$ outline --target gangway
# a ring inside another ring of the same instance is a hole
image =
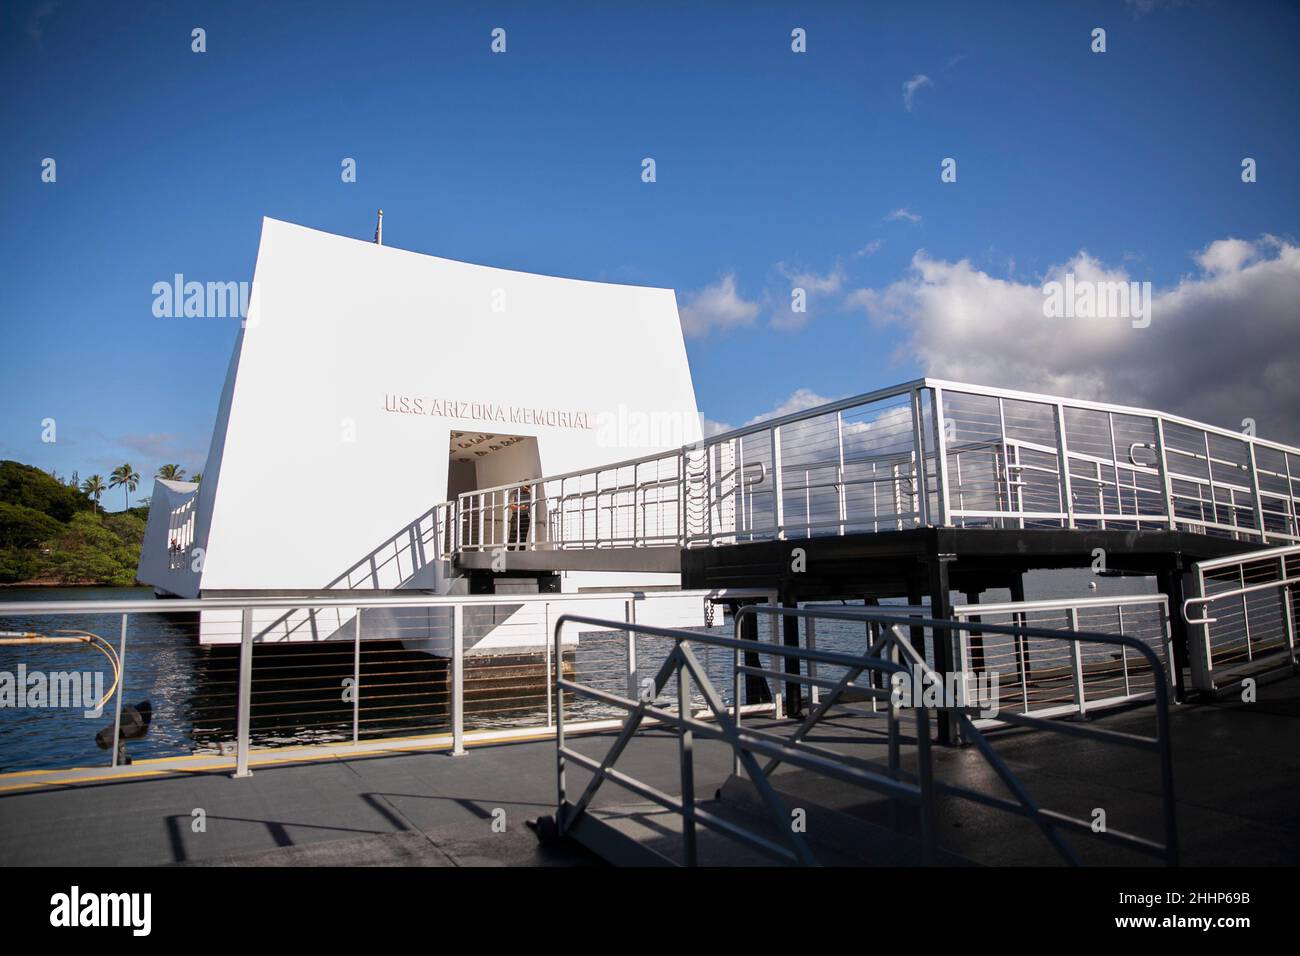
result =
[[[668,548],[688,548],[928,527],[958,528],[1185,531],[1257,544],[1300,543],[1293,475],[1300,481],[1300,449],[1152,410],[925,378],[745,426],[675,450],[579,471],[467,492],[457,499],[455,554],[508,549],[512,552]],[[512,540],[504,511],[522,488],[530,496],[535,516],[522,540]]]
[[[973,605],[987,589],[1007,589],[1013,602],[1024,600],[1024,574],[1037,569],[1104,567],[1107,573],[1151,576],[1170,608],[1183,608],[1192,567],[1266,547],[1300,545],[1300,449],[1154,410],[955,382],[928,377],[745,426],[681,448],[575,472],[468,492],[445,506],[457,532],[448,536],[448,560],[461,572],[484,576],[563,569],[680,571],[683,588],[775,588],[784,607],[821,599],[903,600],[914,606],[927,601],[935,619],[951,618],[953,591]],[[1189,667],[1187,622],[1177,613],[1170,620],[1175,695],[1184,698],[1183,673]],[[533,504],[527,534],[513,541],[505,509],[522,494]],[[946,674],[956,665],[942,646],[933,666]],[[945,740],[951,729],[946,715],[940,715]]]

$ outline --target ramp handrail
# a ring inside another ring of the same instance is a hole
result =
[[[532,549],[574,547],[684,547],[907,527],[1098,528],[1183,530],[1260,543],[1300,543],[1300,449],[1153,410],[925,378],[748,425],[680,448],[582,470],[467,492],[457,501],[460,514],[494,514],[515,488],[532,489],[535,519],[552,506],[559,516],[523,545]],[[463,549],[492,546],[481,537],[458,542]]]
[[[954,620],[969,622],[971,626],[956,634],[958,655],[962,670],[984,671],[997,669],[1007,658],[1019,679],[1019,695],[1023,711],[1047,718],[1072,713],[1082,716],[1095,709],[1152,699],[1153,695],[1130,671],[1127,652],[1121,650],[1118,663],[1110,671],[1104,662],[1084,660],[1078,642],[1070,642],[1064,658],[1044,660],[1021,638],[997,655],[984,646],[984,622],[991,618],[1011,618],[1015,623],[1028,624],[1032,615],[1054,612],[1065,618],[1064,626],[1071,631],[1082,630],[1085,616],[1089,617],[1087,629],[1109,632],[1109,626],[1099,627],[1095,616],[1104,611],[1113,612],[1117,633],[1140,638],[1164,655],[1164,671],[1171,685],[1176,684],[1167,595],[1156,593],[957,605],[951,610]],[[1072,700],[1066,702],[1043,699],[1058,681],[1062,667],[1068,668]],[[1055,621],[1045,625],[1055,628]]]
[[[736,613],[736,628],[745,616],[763,614],[784,617],[862,622],[885,625],[868,653],[876,654],[889,642],[908,660],[908,666],[941,687],[943,679],[904,635],[901,628],[929,628],[938,641],[938,630],[953,633],[974,629],[985,633],[1106,644],[1130,648],[1145,659],[1152,673],[1156,714],[1156,735],[1152,737],[1051,720],[1026,714],[999,713],[998,719],[1014,725],[1122,745],[1157,753],[1160,762],[1161,798],[1164,821],[1164,843],[1160,843],[1111,828],[1097,833],[1091,822],[1038,806],[969,715],[978,708],[961,701],[944,701],[941,709],[954,715],[963,739],[973,744],[1017,800],[1013,801],[954,785],[935,781],[934,790],[1025,817],[1032,821],[1067,862],[1077,866],[1082,861],[1058,832],[1058,828],[1075,830],[1136,851],[1162,857],[1169,866],[1178,864],[1178,844],[1168,717],[1169,694],[1161,661],[1145,643],[1127,636],[1078,631],[1065,631],[1021,625],[999,625],[918,617],[914,609],[902,614],[883,608],[847,608],[840,610],[749,605]],[[823,718],[845,688],[855,686],[856,675],[847,674],[834,687],[831,697],[818,703],[795,732],[796,738],[804,736]],[[797,674],[781,673],[781,680],[828,686],[829,682]],[[768,652],[776,656],[807,659],[791,646],[780,646]],[[891,740],[891,767],[895,760]]]
[[[1300,667],[1297,654],[1296,617],[1296,585],[1300,585],[1300,544],[1265,549],[1198,562],[1184,579],[1186,596],[1180,610],[1189,628],[1188,643],[1193,682],[1197,690],[1213,694],[1235,679],[1285,659],[1292,669]],[[1276,593],[1276,601],[1269,599],[1269,593]]]
[[[742,652],[776,655],[776,649],[761,642],[568,614],[558,617],[554,631],[555,647],[560,648],[564,626],[570,622],[672,639],[675,645],[638,701],[566,679],[556,671],[554,700],[557,749],[557,832],[563,836],[578,824],[601,785],[608,780],[682,816],[684,857],[688,866],[697,865],[696,824],[701,824],[780,860],[811,866],[816,861],[804,837],[790,826],[791,816],[756,761],[759,755],[871,789],[921,808],[923,853],[927,862],[933,858],[932,794],[929,785],[928,713],[923,707],[916,712],[921,770],[917,784],[886,775],[872,765],[740,726],[739,675],[756,671],[776,677],[777,672],[740,666]],[[695,805],[693,739],[697,736],[730,744],[738,765],[746,770],[782,843]],[[612,766],[646,720],[678,730],[682,794],[678,799]],[[604,759],[597,761],[565,745],[564,691],[620,707],[629,714]],[[735,655],[731,714],[688,645],[694,643],[730,649]],[[783,648],[780,655],[891,674],[907,670],[899,663],[875,657]],[[575,803],[568,800],[566,768],[570,762],[591,772],[593,777]],[[653,704],[674,674],[677,678],[677,712]],[[698,720],[691,705],[690,681],[701,691],[710,721]]]

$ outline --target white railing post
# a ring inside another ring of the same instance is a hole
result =
[[[466,753],[464,743],[464,605],[457,603],[453,607],[452,662],[451,687],[452,709],[452,756],[461,756]]]
[[[1127,657],[1128,648],[1121,645],[1120,652],[1125,696],[1132,695]],[[1167,665],[1169,658],[1169,648],[1168,643],[1169,623],[1166,605],[1165,612],[1162,616],[1162,644]],[[1118,636],[1125,636],[1125,630],[1123,610],[1124,606],[1121,602],[1116,604],[1118,625],[1117,632]]]
[[[639,536],[641,529],[640,507],[641,491],[639,484],[639,464],[633,466],[632,499],[632,532],[631,539],[633,548],[639,546]]]
[[[1169,471],[1163,424],[1163,419],[1156,415],[1155,420],[1158,464],[1163,496],[1165,513],[1170,530],[1176,530],[1176,518],[1172,492],[1172,485]],[[1116,462],[1115,476],[1117,501],[1120,501],[1120,494],[1118,468],[1118,462]]]
[[[771,450],[773,466],[774,496],[774,514],[775,522],[774,537],[778,539],[785,539],[785,531],[783,480],[781,456],[780,426],[776,426],[771,429]]]
[[[1287,523],[1287,533],[1294,537],[1300,535],[1300,518],[1297,514],[1296,501],[1290,466],[1290,454],[1283,450],[1282,455],[1286,481]]]
[[[1059,482],[1062,501],[1062,511],[1066,514],[1067,527],[1072,529],[1076,527],[1075,523],[1069,462],[1069,455],[1066,435],[1064,405],[1058,402],[1055,406],[1055,420],[1056,424]]]
[[[967,694],[968,688],[975,685],[976,677],[972,669],[970,653],[970,622],[967,612],[953,612],[953,619],[962,625],[951,632],[957,643],[958,657],[958,672],[960,679],[958,683],[958,705],[965,707],[970,706]],[[965,735],[961,734],[959,739],[964,740]]]
[[[1214,688],[1214,663],[1211,636],[1211,621],[1203,623],[1188,624],[1188,649],[1194,687],[1200,691],[1211,692]],[[1194,602],[1185,602],[1183,608],[1171,609],[1171,613],[1185,613],[1185,608],[1199,607],[1201,619],[1210,618],[1210,602],[1198,600],[1206,597],[1205,575],[1202,569],[1197,565],[1194,574],[1185,575],[1184,595],[1198,599]]]
[[[697,851],[693,760],[694,756],[693,733],[688,727],[682,726],[679,735],[679,750],[684,853],[686,867],[693,867],[698,864]],[[678,718],[684,720],[691,718],[692,712],[690,697],[690,679],[685,659],[681,658],[677,666],[678,688]],[[678,642],[679,650],[682,643]]]
[[[640,696],[637,678],[638,665],[635,632],[628,628],[625,632],[627,639],[627,669],[626,673],[627,687],[627,692],[629,699],[638,700]],[[624,621],[628,624],[635,624],[636,617],[633,599],[629,599],[624,601]]]
[[[244,778],[252,775],[248,765],[251,715],[251,693],[253,638],[253,610],[249,606],[242,610],[241,625],[241,645],[239,667],[237,719],[237,753],[235,778]]]
[[[1169,604],[1168,597],[1164,596],[1160,605],[1162,612],[1161,616],[1164,656],[1167,671],[1166,676],[1171,687],[1175,686],[1177,682],[1176,663],[1172,630],[1171,610]],[[1189,631],[1187,639],[1189,644],[1191,643],[1191,636]]]
[[[838,531],[841,536],[845,533],[845,524],[847,516],[847,503],[845,481],[844,443],[843,436],[843,411],[836,411],[838,459],[837,474],[837,499],[839,524]],[[743,479],[739,486],[743,487]]]
[[[1071,640],[1071,660],[1076,701],[1078,712],[1081,717],[1086,715],[1086,703],[1084,691],[1084,677],[1082,668],[1080,640]],[[1070,631],[1078,633],[1079,625],[1078,610],[1075,606],[1068,609]]]
[[[552,650],[550,632],[550,602],[543,604],[544,626],[544,644],[546,699],[546,725],[549,729],[554,726],[554,716],[552,709],[553,680],[552,675]],[[562,659],[560,663],[562,671]]]
[[[360,660],[362,607],[356,607],[353,671],[353,724],[352,735],[353,745],[359,742],[359,705],[361,689],[360,684]]]
[[[946,526],[950,524],[950,494],[948,469],[947,464],[946,425],[943,407],[942,389],[935,386],[932,390],[932,414],[935,433],[937,498],[938,508],[937,525]],[[925,497],[928,509],[928,490]],[[960,473],[957,481],[960,486]],[[960,469],[960,458],[957,467]]]
[[[928,503],[928,491],[925,478],[923,412],[921,402],[921,393],[919,388],[911,391],[911,418],[913,446],[913,491],[916,499],[915,518],[917,527],[924,527],[929,524]],[[901,529],[901,514],[896,525]],[[901,503],[895,509],[896,513],[900,513]]]
[[[807,649],[816,652],[816,619],[812,617],[807,617],[805,623]],[[815,706],[820,703],[820,687],[816,684],[810,684],[809,689],[811,704]],[[817,679],[817,663],[815,659],[809,659],[807,664],[808,676],[813,679]]]
[[[1290,663],[1295,667],[1297,661],[1294,614],[1292,606],[1291,589],[1290,584],[1283,584],[1279,589],[1283,607],[1283,616],[1286,632],[1286,638]],[[1279,559],[1279,580],[1283,581],[1287,580],[1286,556],[1282,555]]]
[[[116,697],[113,740],[112,749],[112,767],[117,767],[121,748],[120,734],[121,728],[121,716],[125,687],[125,666],[128,620],[128,614],[124,613],[121,619],[121,625],[118,658],[118,685]]]
[[[1268,540],[1264,517],[1255,450],[1255,444],[1250,439],[1246,439],[1252,496],[1254,521],[1259,530],[1261,543],[1266,544]]]
[[[998,400],[999,428],[999,437],[1001,445],[1006,493],[1006,511],[1012,513],[1024,512],[1021,505],[1019,457],[1018,446],[1016,452],[1016,462],[1012,462],[1012,447],[1008,437],[1005,413],[1005,400],[999,395]],[[1024,529],[1024,519],[1022,515],[1017,518],[1017,526]],[[1017,477],[1013,482],[1012,473],[1013,467],[1017,472]]]
[[[777,670],[778,662],[783,666],[786,658],[783,652],[782,627],[783,619],[778,613],[769,615],[771,626],[771,632],[770,636],[773,647],[773,652],[771,656],[771,670]],[[785,703],[788,683],[780,682],[776,691],[772,692],[774,717],[779,720],[784,719],[786,714]],[[771,604],[776,604],[779,599],[779,595],[772,595]]]

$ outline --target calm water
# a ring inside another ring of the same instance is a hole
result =
[[[140,614],[130,618],[125,666],[125,703],[149,700],[154,710],[149,735],[128,745],[134,759],[214,750],[209,715],[201,701],[212,700],[211,675],[226,672],[229,661],[215,660],[213,650],[196,645],[193,620],[161,614]],[[111,703],[100,718],[86,718],[80,709],[0,708],[0,771],[69,766],[108,765],[112,756],[95,745],[96,732],[113,724]],[[1153,579],[1099,579],[1086,571],[1036,572],[1026,578],[1026,598],[1036,599],[1154,593]],[[15,674],[21,661],[29,671],[98,671],[108,689],[112,676],[102,654],[80,646],[44,647],[0,647],[0,670]],[[584,636],[577,658],[578,678],[621,693],[626,689],[625,640],[619,635]],[[0,619],[0,630],[49,633],[61,627],[92,631],[118,644],[121,616],[104,614],[61,617],[20,615]],[[0,601],[152,600],[151,589],[74,588],[0,589]],[[255,743],[264,746],[350,738],[350,717],[258,735],[255,722]],[[864,639],[861,625],[822,622],[818,626],[818,647],[826,650],[861,651]],[[536,722],[544,710],[540,702],[503,714],[466,713],[467,729]],[[731,654],[720,648],[699,653],[721,695],[730,702],[732,685]],[[650,638],[638,639],[639,674],[649,677],[671,647],[670,643]],[[1009,600],[1008,592],[988,591],[981,597],[984,604]],[[731,621],[719,613],[714,634],[731,635]],[[584,705],[574,716],[595,716],[593,709]],[[427,703],[420,719],[430,719]],[[215,736],[230,737],[230,727]]]
[[[130,744],[132,756],[139,758],[190,752],[188,709],[194,686],[194,663],[200,653],[191,636],[193,629],[161,615],[137,615],[130,619],[125,667],[125,702],[132,705],[147,698],[155,709],[149,735]],[[112,727],[112,706],[108,704],[100,718],[86,718],[81,709],[25,708],[0,708],[0,771],[57,766],[109,764],[111,753],[97,749],[94,736],[103,727]],[[105,691],[112,685],[112,673],[104,656],[91,648],[73,645],[0,647],[0,670],[15,674],[21,661],[29,671],[86,671],[102,673]],[[117,646],[121,627],[121,615],[19,616],[0,617],[0,630],[50,633],[61,628],[80,629],[101,635]],[[54,588],[24,589],[0,588],[0,601],[153,600],[151,588]]]

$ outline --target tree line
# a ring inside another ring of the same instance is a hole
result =
[[[131,508],[130,495],[139,487],[140,475],[129,462],[113,469],[107,480],[97,473],[82,480],[76,472],[68,479],[16,461],[0,461],[0,583],[87,584],[126,586],[133,584],[147,518],[148,496]],[[121,487],[127,509],[116,513],[103,513],[101,501],[103,494]],[[169,480],[185,480],[185,470],[178,464],[167,464],[158,469],[157,477]],[[189,481],[201,481],[201,474],[195,474]]]
[[[137,489],[140,477],[130,463],[124,463],[113,470],[106,485],[102,476],[98,474],[93,474],[80,483],[80,490],[92,500],[97,508],[104,492],[113,488],[122,487],[124,491],[124,499],[126,507],[129,511],[129,495]],[[185,470],[179,464],[169,463],[161,466],[155,476],[161,479],[179,481],[184,480]],[[188,480],[194,483],[201,483],[202,473],[197,472]],[[77,486],[78,474],[74,472],[70,482],[73,487]]]

